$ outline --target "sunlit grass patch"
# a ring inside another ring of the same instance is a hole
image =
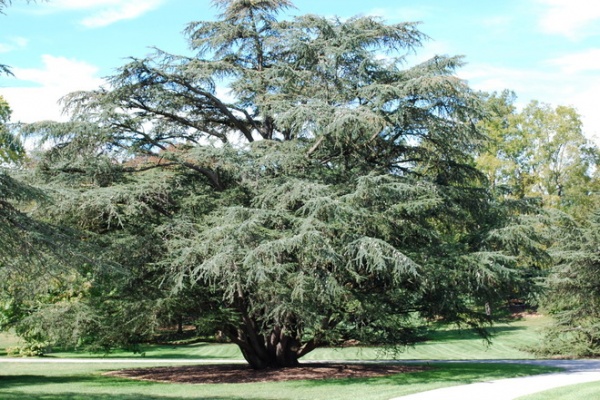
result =
[[[600,398],[600,381],[592,382],[573,385],[565,386],[518,398],[518,400],[576,400],[587,399],[591,400]]]

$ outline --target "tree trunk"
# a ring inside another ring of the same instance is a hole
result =
[[[177,334],[183,334],[183,315],[179,315],[177,321],[177,326],[178,324],[177,330]]]
[[[238,345],[245,359],[253,369],[280,368],[298,367],[300,356],[306,354],[305,348],[300,346],[300,342],[294,337],[285,333],[281,328],[275,327],[269,335],[261,334],[254,332],[249,332],[245,329],[238,331],[237,337],[230,339]]]

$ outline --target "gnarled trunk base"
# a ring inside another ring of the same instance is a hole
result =
[[[234,343],[238,344],[245,359],[253,369],[278,368],[288,368],[298,366],[300,358],[316,347],[312,341],[301,346],[300,341],[294,337],[285,333],[281,328],[275,327],[269,335],[261,334],[254,332],[233,338],[231,339]]]

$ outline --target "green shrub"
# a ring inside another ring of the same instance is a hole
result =
[[[34,342],[30,343],[27,343],[21,346],[10,347],[6,349],[7,355],[14,357],[40,357],[45,355],[49,347],[48,343],[40,342]]]

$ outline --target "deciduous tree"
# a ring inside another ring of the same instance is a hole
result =
[[[544,207],[555,208],[568,212],[582,219],[597,206],[599,183],[597,175],[597,168],[599,157],[598,148],[584,136],[580,117],[572,107],[562,106],[552,107],[534,100],[519,112],[514,105],[516,98],[514,93],[506,91],[502,93],[489,96],[485,99],[490,117],[481,122],[483,129],[490,137],[488,148],[478,156],[478,165],[486,174],[495,187],[501,189],[515,198],[536,197],[541,199]]]

